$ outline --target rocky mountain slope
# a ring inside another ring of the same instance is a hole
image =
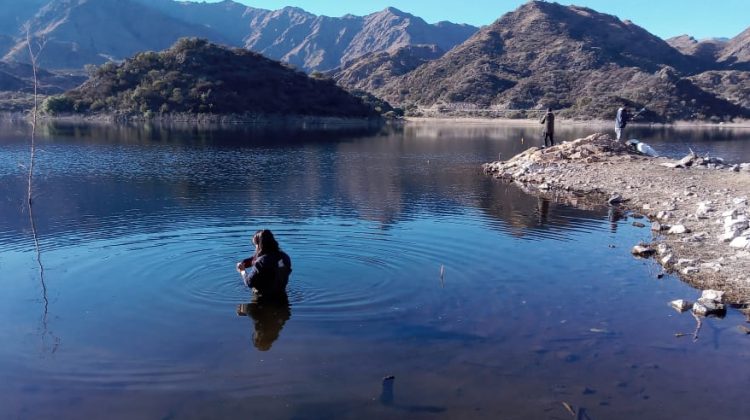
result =
[[[87,64],[100,64],[112,60],[121,60],[141,51],[164,49],[182,37],[199,37],[230,46],[242,46],[272,58],[287,62],[307,71],[332,69],[364,54],[392,49],[414,44],[434,44],[447,51],[476,32],[476,27],[445,22],[428,24],[419,18],[391,8],[363,17],[348,15],[339,18],[313,15],[301,9],[289,7],[276,11],[254,8],[229,0],[216,3],[163,0],[9,0],[0,0],[0,37],[0,51],[7,61],[27,61],[22,26],[29,24],[34,36],[48,41],[44,54],[40,56],[42,66],[55,69],[81,68]]]
[[[668,44],[683,54],[695,57],[701,60],[708,66],[713,62],[717,61],[728,41],[727,39],[714,38],[702,40],[698,40],[691,36],[687,35],[682,35],[665,40]]]
[[[392,8],[363,17],[348,15],[338,18],[314,15],[297,8],[288,7],[281,10],[257,16],[250,22],[251,32],[244,42],[247,48],[307,70],[330,70],[354,59],[373,52],[387,51],[410,45],[425,44],[433,44],[445,51],[464,41],[478,29],[468,25],[460,25],[444,22],[431,25],[419,18]]]
[[[750,109],[750,71],[730,70],[724,70],[720,71],[708,71],[689,77],[690,81],[700,88],[717,96],[747,109]]]
[[[734,67],[741,68],[745,70],[750,70],[750,27],[732,39],[723,47],[718,61],[723,62]]]
[[[37,14],[27,22],[35,38],[47,40],[43,52],[39,57],[40,67],[59,69],[72,69],[81,68],[87,64],[100,64],[112,59],[117,60],[127,57],[144,50],[160,50],[168,47],[181,37],[197,36],[221,42],[225,40],[223,36],[207,27],[188,23],[172,18],[152,8],[144,7],[141,3],[131,0],[52,0],[39,10]],[[28,62],[27,42],[23,38],[5,55],[4,60]]]
[[[100,113],[134,115],[152,115],[158,113],[284,115],[300,115],[346,117],[370,117],[378,115],[374,110],[327,79],[316,79],[253,52],[238,48],[232,49],[194,38],[184,38],[164,52],[149,52],[141,53],[119,65],[111,63],[101,66],[85,84],[61,96],[49,98],[45,103],[46,110],[53,113],[75,112],[80,113]]]
[[[402,47],[395,50],[378,52],[367,54],[344,65],[343,69],[333,72],[332,74],[337,83],[350,89],[370,91],[378,91],[386,82],[410,72],[423,64],[441,57],[445,52],[435,45],[415,45]]]
[[[418,105],[425,107],[440,105],[448,108],[495,107],[503,109],[538,109],[550,106],[561,111],[564,116],[583,118],[610,118],[613,110],[622,104],[648,108],[650,120],[701,119],[748,115],[748,110],[701,89],[684,76],[698,73],[704,69],[701,60],[681,53],[659,38],[630,22],[586,8],[539,1],[530,1],[514,11],[505,15],[438,59],[429,62],[404,75],[391,79],[372,92],[393,103]]]

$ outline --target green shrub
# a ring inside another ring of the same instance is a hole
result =
[[[49,97],[43,102],[42,107],[42,111],[51,115],[55,115],[65,113],[70,113],[75,111],[75,105],[74,101],[70,98],[63,95],[53,96]]]

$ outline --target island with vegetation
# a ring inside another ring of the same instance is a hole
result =
[[[167,118],[181,120],[203,120],[229,116],[236,121],[264,121],[276,118],[299,117],[371,120],[380,118],[378,111],[358,97],[339,87],[330,79],[310,76],[281,63],[244,49],[225,47],[199,38],[182,38],[169,49],[159,52],[142,52],[120,64],[109,62],[95,69],[88,80],[80,86],[62,94],[48,97],[43,104],[42,110],[52,116],[75,115],[94,117],[103,116],[130,119]]]

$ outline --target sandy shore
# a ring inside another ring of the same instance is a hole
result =
[[[750,232],[747,221],[750,216],[750,164],[730,165],[698,158],[687,167],[667,167],[677,162],[666,158],[654,158],[633,153],[606,134],[595,134],[588,137],[545,149],[532,148],[508,160],[484,164],[485,173],[520,185],[529,192],[563,201],[592,201],[612,206],[614,210],[647,217],[634,223],[650,224],[654,239],[646,247],[667,271],[676,273],[685,281],[699,289],[715,289],[724,291],[728,302],[743,305],[750,304]]]

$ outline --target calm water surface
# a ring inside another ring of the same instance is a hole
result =
[[[746,319],[734,309],[723,319],[707,319],[694,342],[695,319],[670,309],[666,302],[679,298],[694,299],[700,294],[670,275],[657,280],[658,266],[629,256],[630,246],[651,236],[605,208],[582,210],[528,196],[481,174],[480,163],[515,154],[539,139],[539,128],[426,123],[372,133],[268,132],[238,128],[193,129],[52,124],[41,127],[35,183],[34,217],[41,251],[37,259],[25,197],[29,133],[25,125],[5,122],[0,129],[0,418],[301,418],[572,418],[562,403],[569,403],[583,419],[745,418],[750,409],[745,390],[750,386],[750,339],[737,329]],[[250,235],[258,228],[271,228],[294,262],[288,305],[255,304],[234,270],[234,263],[250,253]],[[736,162],[750,160],[750,132],[741,130],[641,128],[631,132],[665,154],[683,155],[688,147]],[[581,126],[559,129],[558,139],[571,139],[594,131]],[[237,305],[248,304],[249,317],[237,316]]]

